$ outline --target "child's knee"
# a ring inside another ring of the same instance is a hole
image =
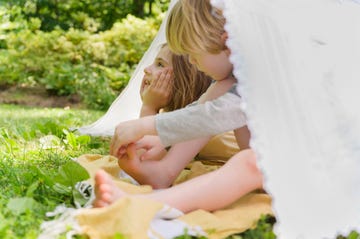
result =
[[[255,185],[258,185],[255,187],[261,188],[263,185],[263,179],[264,181],[263,175],[257,164],[257,160],[256,155],[254,151],[250,149],[248,149],[243,151],[244,153],[242,161],[243,160],[244,161],[243,164],[245,168],[245,169],[248,173],[247,174],[253,181]]]
[[[246,167],[250,172],[258,174],[260,173],[260,171],[257,165],[256,156],[253,150],[249,149],[245,149],[247,150],[244,150],[235,155],[233,158],[234,163],[238,165],[240,167]]]

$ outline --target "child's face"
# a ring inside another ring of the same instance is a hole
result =
[[[198,52],[189,54],[189,60],[191,64],[195,65],[198,69],[199,70],[203,72],[215,80],[222,80],[227,78],[232,72],[233,66],[229,60],[229,55],[230,53],[227,49],[222,51],[218,54],[213,54],[206,52]]]
[[[143,79],[143,83],[144,87],[146,87],[155,79],[159,77],[162,72],[166,69],[172,68],[172,64],[171,59],[172,54],[167,46],[163,46],[165,47],[162,47],[154,61],[151,65],[147,66],[144,70],[145,74]]]

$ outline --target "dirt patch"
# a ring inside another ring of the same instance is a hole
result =
[[[80,101],[80,97],[76,96],[60,96],[50,95],[44,88],[36,87],[24,87],[14,86],[12,87],[3,87],[0,91],[0,103],[5,104],[9,104],[24,105],[34,107],[63,108],[67,107],[74,108],[84,108],[84,105]]]

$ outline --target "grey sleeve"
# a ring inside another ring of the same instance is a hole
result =
[[[178,110],[161,114],[157,114],[155,118],[156,130],[164,146],[169,146],[181,142],[201,137],[210,136],[239,128],[247,124],[245,115],[241,109],[241,98],[236,94],[228,92],[222,96],[212,101],[205,102],[204,104],[198,104]]]

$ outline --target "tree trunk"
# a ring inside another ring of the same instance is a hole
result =
[[[144,17],[144,4],[145,6],[146,1],[142,0],[133,0],[133,14],[138,17]]]

